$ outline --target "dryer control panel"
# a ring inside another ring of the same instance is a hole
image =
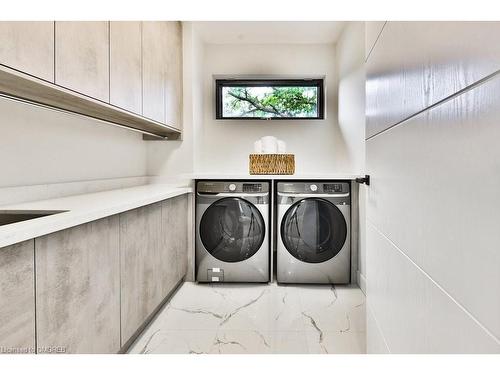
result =
[[[350,191],[350,187],[349,182],[341,181],[313,181],[309,182],[278,182],[278,193],[285,193],[308,194],[315,194],[319,195],[324,194],[348,194]]]
[[[269,192],[269,182],[265,182],[229,181],[199,181],[197,184],[197,192],[202,193],[208,194],[227,193],[232,193],[236,194],[241,193],[265,193]]]

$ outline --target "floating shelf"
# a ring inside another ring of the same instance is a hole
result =
[[[176,140],[181,138],[181,130],[150,119],[82,94],[7,67],[0,65],[0,94],[13,99],[44,107],[60,110],[102,121],[140,132],[145,135],[144,139],[159,139]]]

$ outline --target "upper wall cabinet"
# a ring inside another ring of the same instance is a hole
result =
[[[167,56],[166,75],[166,124],[168,124],[180,128],[182,125],[182,96],[183,92],[182,87],[183,72],[182,65],[182,27],[180,22],[175,21],[171,22],[166,22],[167,32],[167,41],[166,52]]]
[[[2,64],[29,74],[54,83],[54,22],[0,22],[0,64]]]
[[[109,102],[109,22],[56,22],[55,27],[55,83],[105,102]]]
[[[136,130],[148,135],[174,140],[180,139],[182,123],[182,28],[180,22],[4,22],[0,22],[0,92],[48,107],[60,109]]]
[[[165,84],[166,78],[167,56],[166,52],[167,38],[167,33],[166,22],[143,22],[142,42],[143,64],[143,115],[147,117],[163,123],[166,122],[166,90]]]
[[[141,22],[110,22],[110,103],[138,114],[142,114],[142,27]]]
[[[500,30],[500,22],[387,22],[367,60],[366,103],[366,118],[367,122],[366,137],[370,137],[448,97],[495,72],[500,69],[500,49],[497,41]]]

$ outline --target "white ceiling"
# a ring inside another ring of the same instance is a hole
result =
[[[205,21],[203,22],[193,22],[203,41],[207,43],[222,44],[280,44],[335,43],[340,35],[343,28],[346,22],[342,21],[259,21],[241,21],[237,22],[231,21]]]

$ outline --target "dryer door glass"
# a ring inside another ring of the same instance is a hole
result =
[[[292,205],[285,214],[282,220],[281,227],[281,235],[284,245],[290,254],[301,261],[309,263],[319,263],[327,261],[337,255],[341,250],[347,238],[347,227],[346,222],[342,213],[335,205],[328,201],[318,198],[307,198],[299,201]]]
[[[264,220],[259,210],[252,203],[240,198],[223,198],[210,205],[204,213],[201,219],[199,231],[201,240],[206,250],[213,256],[219,260],[226,262],[238,262],[249,258],[255,254],[260,248],[264,240],[265,234],[265,225]]]

